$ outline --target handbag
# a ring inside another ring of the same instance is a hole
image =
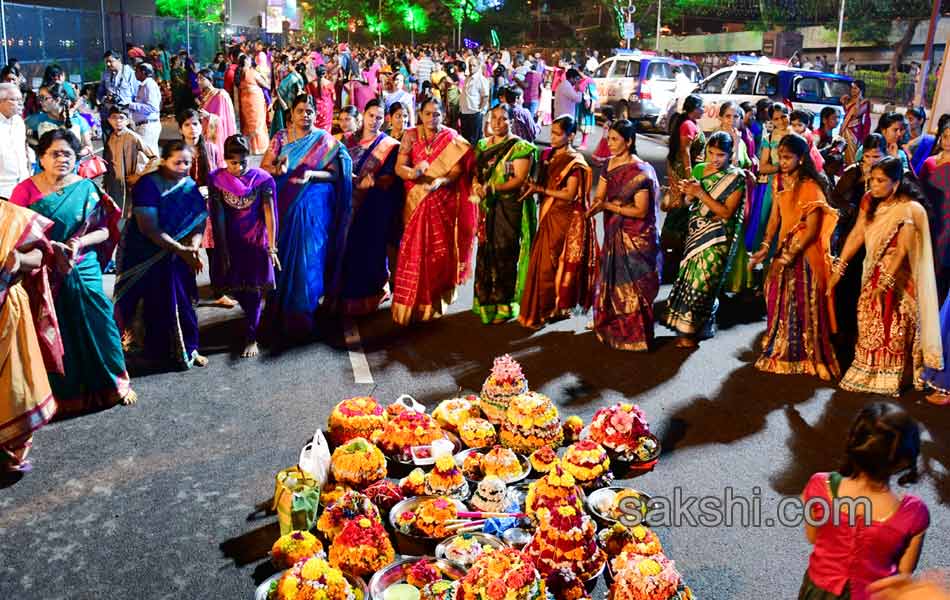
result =
[[[311,474],[303,470],[298,465],[279,471],[275,478],[275,489],[272,510],[276,509],[281,535],[285,535],[293,531],[308,531],[315,524],[319,503],[320,489],[316,481]]]
[[[103,158],[97,155],[93,155],[80,163],[78,167],[78,175],[86,179],[94,179],[104,175],[107,171],[107,163]]]

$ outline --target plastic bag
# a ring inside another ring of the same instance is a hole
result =
[[[312,528],[315,521],[319,505],[320,487],[312,475],[298,466],[294,466],[280,471],[275,478],[275,488],[273,504],[273,508],[277,513],[281,535],[300,530],[306,531]]]
[[[331,459],[328,443],[322,431],[319,428],[315,433],[311,442],[304,446],[300,453],[298,464],[301,469],[312,475],[318,484],[318,488],[322,488],[328,479]]]
[[[406,409],[421,413],[425,413],[426,409],[425,406],[418,402],[412,397],[406,394],[403,394],[396,399],[395,404],[399,404],[405,407]]]

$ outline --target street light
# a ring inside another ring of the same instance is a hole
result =
[[[655,50],[660,51],[661,22],[662,6],[662,0],[657,0],[657,22],[656,39]]]
[[[840,0],[839,21],[838,26],[836,48],[836,55],[834,73],[840,73],[840,57],[845,9],[846,0]]]

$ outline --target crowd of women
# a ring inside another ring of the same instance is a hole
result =
[[[762,297],[768,321],[756,367],[765,371],[814,375],[854,391],[898,395],[907,382],[933,389],[932,402],[947,403],[950,384],[947,360],[950,299],[938,310],[950,276],[950,124],[944,116],[936,136],[926,136],[923,111],[904,116],[884,114],[875,133],[869,133],[869,110],[858,81],[846,103],[840,138],[809,130],[813,116],[780,104],[720,105],[721,128],[707,138],[695,123],[704,110],[701,97],[689,96],[671,126],[668,193],[663,194],[655,169],[636,155],[636,126],[628,120],[608,121],[592,165],[574,146],[580,115],[555,116],[545,151],[514,133],[521,107],[515,75],[493,90],[483,137],[473,145],[458,133],[462,115],[440,101],[468,92],[461,80],[480,77],[496,58],[471,54],[446,79],[435,77],[452,61],[424,50],[413,64],[380,50],[315,57],[299,48],[270,56],[261,45],[247,54],[236,49],[220,78],[212,69],[196,71],[199,93],[177,117],[183,138],[164,144],[157,168],[137,174],[122,208],[91,181],[74,173],[84,143],[67,128],[44,132],[35,147],[40,171],[17,186],[9,202],[0,203],[0,292],[4,346],[0,384],[14,392],[0,410],[0,440],[9,470],[27,470],[31,434],[53,416],[136,402],[126,367],[127,355],[150,365],[204,366],[195,309],[198,273],[207,267],[215,296],[239,302],[246,319],[241,356],[255,356],[265,327],[275,343],[314,335],[318,311],[333,315],[366,315],[391,300],[392,319],[401,326],[444,316],[461,283],[474,276],[474,312],[485,325],[512,322],[534,329],[592,308],[590,329],[609,348],[639,351],[654,349],[655,322],[675,331],[679,348],[692,348],[715,333],[718,303],[732,296]],[[351,102],[334,114],[347,57],[363,70],[341,86]],[[111,300],[103,289],[103,268],[114,256],[117,276]],[[653,307],[664,276],[673,288],[658,316]],[[401,87],[428,69],[418,95]],[[249,167],[249,156],[262,153],[260,168]],[[602,243],[594,230],[598,214],[603,226]]]

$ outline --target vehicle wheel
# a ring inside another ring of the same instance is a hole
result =
[[[625,101],[621,101],[616,104],[615,110],[615,117],[617,120],[629,118],[629,112],[628,103]]]

